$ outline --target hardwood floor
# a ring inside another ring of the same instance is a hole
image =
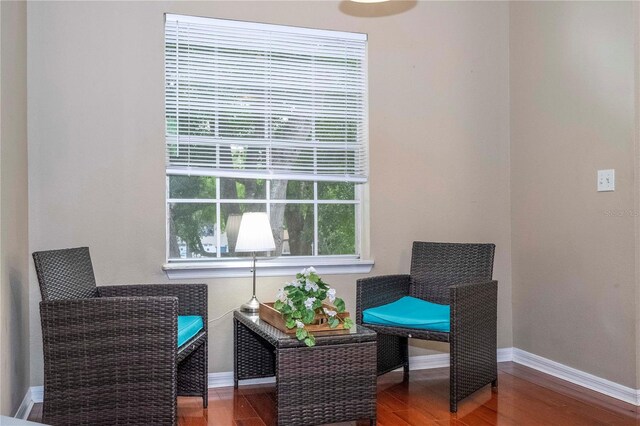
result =
[[[637,407],[580,387],[514,363],[499,363],[499,385],[497,391],[492,391],[488,386],[460,403],[458,413],[452,414],[448,412],[449,376],[448,369],[439,369],[412,371],[410,381],[403,384],[401,373],[391,373],[378,378],[377,420],[379,426],[400,425],[448,425],[457,426],[494,425],[580,425],[629,425],[640,426],[640,415]],[[198,398],[178,398],[178,426],[201,426],[205,425],[242,426],[275,425],[275,385],[256,386],[242,386],[236,391],[232,388],[217,388],[209,390],[209,407],[204,411]],[[41,415],[41,404],[37,404],[30,416],[30,420],[38,420]],[[339,425],[361,425],[369,422],[352,422]]]

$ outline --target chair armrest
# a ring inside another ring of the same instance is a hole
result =
[[[163,404],[170,404],[176,397],[177,320],[178,301],[175,297],[128,297],[124,298],[95,298],[46,301],[40,302],[40,307],[43,341],[46,411],[53,414],[61,406],[99,406],[94,411],[114,409],[110,405],[126,404],[127,400],[138,401],[141,394],[152,394],[156,398],[161,398]],[[95,392],[101,389],[109,389],[110,398],[98,398]],[[91,417],[90,422],[99,420]]]
[[[178,300],[174,297],[116,297],[112,298],[96,298],[44,301],[40,302],[40,309],[44,344],[74,345],[79,342],[114,343],[124,340],[140,340],[151,346],[166,346],[176,350],[177,343],[177,312]]]
[[[401,298],[409,294],[410,277],[407,273],[397,275],[387,275],[358,279],[356,283],[356,322],[362,325],[362,313],[365,309],[390,303]]]
[[[497,280],[487,282],[458,284],[450,286],[451,333],[455,333],[457,330],[473,328],[490,328],[495,330],[497,326]]]
[[[204,329],[207,330],[208,298],[208,288],[206,284],[136,284],[134,285],[120,285],[98,286],[98,292],[101,297],[117,297],[140,296],[170,296],[178,298],[178,315],[197,315],[203,317]]]

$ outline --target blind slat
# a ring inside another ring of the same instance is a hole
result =
[[[367,107],[366,36],[359,34],[173,15],[167,15],[165,27],[166,131],[166,161],[168,174],[179,174],[311,180],[331,180],[364,182],[367,178],[368,111]]]

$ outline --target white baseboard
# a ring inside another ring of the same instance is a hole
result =
[[[448,353],[438,353],[440,354],[435,354],[416,356],[412,356],[409,360],[410,370],[417,370],[450,367],[450,357]],[[497,361],[500,362],[511,361],[512,359],[513,348],[500,348],[497,352]],[[396,370],[401,372],[401,369]]]
[[[449,367],[450,363],[448,353],[440,353],[436,354],[413,356],[409,358],[409,362],[410,370],[419,370],[428,369]],[[208,388],[233,386],[233,372],[222,372],[220,373],[209,373],[208,378]],[[513,348],[499,348],[497,355],[498,362],[512,361]],[[275,379],[271,377],[269,378],[242,380],[242,385],[249,384],[275,383]],[[396,371],[401,371],[401,368]]]
[[[234,386],[234,375],[232,370],[228,372],[208,373],[208,388],[229,387]],[[242,385],[250,385],[271,383],[275,383],[275,377],[268,377],[264,378],[241,380]]]
[[[44,387],[42,386],[34,386],[30,388],[31,394],[32,399],[34,403],[41,403],[43,402],[44,392]]]
[[[640,406],[640,389],[634,389],[582,371],[513,347],[513,362],[520,364],[572,383],[637,406]]]
[[[409,370],[418,370],[438,368],[448,367],[450,364],[449,357],[449,353],[436,353],[438,354],[423,355],[413,356],[409,357]],[[398,371],[402,371],[402,368],[395,370]]]
[[[499,348],[497,351],[497,362],[508,362],[513,360],[513,354],[514,348],[512,347],[508,347],[510,348]]]
[[[561,379],[612,397],[640,407],[640,389],[633,389],[542,357],[516,348],[499,348],[497,355],[498,362],[512,361]],[[416,370],[449,367],[449,354],[445,353],[435,354],[410,357],[410,370]],[[34,403],[42,403],[44,392],[42,385],[29,388],[15,416],[17,418],[26,419],[29,414]],[[208,373],[208,387],[213,388],[233,386],[233,372]],[[273,377],[266,378],[243,380],[242,385],[264,384],[276,382]]]
[[[35,402],[33,396],[32,388],[28,388],[26,393],[14,417],[18,419],[26,420],[28,417],[32,409]]]

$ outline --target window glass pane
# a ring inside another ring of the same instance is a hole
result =
[[[270,198],[279,202],[268,202],[266,197],[267,181],[263,179],[220,178],[220,196],[230,202],[185,203],[175,202],[169,203],[169,259],[201,259],[221,257],[249,257],[252,253],[234,252],[242,215],[246,212],[269,212],[276,250],[267,254],[273,256],[314,256],[314,244],[318,244],[317,255],[357,255],[356,236],[356,204],[317,204],[318,213],[317,228],[318,241],[314,241],[314,181],[270,180]],[[175,199],[198,199],[207,198],[216,199],[216,177],[168,176],[170,198]],[[317,182],[318,200],[355,201],[355,184],[346,182]],[[220,205],[220,218],[216,217],[216,204]],[[218,248],[217,220],[221,229]],[[311,203],[296,203],[295,200],[305,200]],[[268,253],[258,253],[262,257]]]
[[[247,199],[266,199],[266,180],[262,179],[227,178],[220,178],[220,194],[222,199],[242,200]]]
[[[275,200],[280,200],[284,199],[291,200],[313,200],[314,194],[313,181],[275,180],[271,180],[271,198]]]
[[[322,204],[318,206],[318,238],[319,240],[318,255],[331,255],[356,254],[355,221],[355,205],[347,204]]]
[[[266,204],[260,203],[256,204],[240,203],[221,203],[220,208],[222,233],[221,236],[221,257],[242,257],[251,256],[251,253],[247,253],[243,252],[239,253],[235,253],[235,246],[241,221],[242,214],[248,212],[266,212]]]
[[[169,184],[169,198],[182,199],[208,198],[212,199],[216,197],[216,177],[194,176],[181,176],[171,175],[168,176]]]
[[[355,200],[355,183],[347,182],[318,182],[318,199],[323,200]]]
[[[215,205],[206,203],[169,203],[169,257],[186,259],[216,257],[216,237],[215,233],[216,215],[216,209]]]
[[[282,255],[305,256],[313,254],[314,219],[313,214],[314,209],[312,204],[285,204],[284,211],[282,235],[282,245]],[[277,213],[272,206],[272,217]]]

